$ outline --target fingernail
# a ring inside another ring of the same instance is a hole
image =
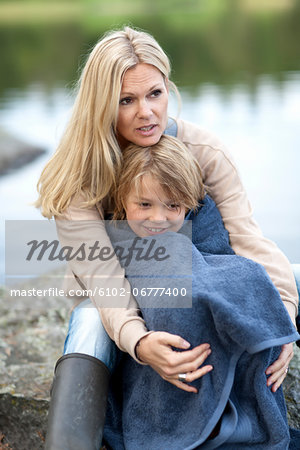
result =
[[[185,348],[189,348],[190,347],[190,343],[184,340],[182,340],[182,346]]]

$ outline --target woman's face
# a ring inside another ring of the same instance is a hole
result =
[[[164,78],[160,71],[152,65],[141,63],[130,69],[125,73],[121,90],[118,116],[117,127],[117,137],[121,148],[124,148],[130,143],[145,147],[154,145],[159,141],[167,125],[168,91]]]

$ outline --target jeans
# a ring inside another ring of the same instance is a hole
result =
[[[300,264],[292,264],[292,266],[294,273],[295,278],[298,291],[298,295],[300,296]]]
[[[82,353],[87,354],[96,358],[103,362],[112,373],[116,364],[118,356],[118,350],[114,342],[111,340],[103,326],[97,309],[93,305],[91,300],[87,299],[79,304],[73,311],[70,318],[68,334],[66,338],[64,349],[64,354],[75,353]],[[293,264],[292,265],[294,272],[299,295],[300,293],[300,264]],[[300,328],[300,313],[297,318],[297,324]]]
[[[113,340],[111,340],[103,326],[97,309],[96,309],[89,298],[80,303],[72,312],[69,323],[69,328],[64,347],[64,354],[77,353],[83,353],[95,357],[104,363],[112,373],[113,372],[118,356],[118,350]]]

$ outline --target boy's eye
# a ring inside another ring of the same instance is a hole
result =
[[[145,208],[150,207],[150,203],[148,202],[140,202],[139,206],[143,208]]]
[[[132,98],[130,97],[124,97],[126,98],[122,98],[119,103],[121,104],[119,105],[127,105],[131,103],[132,102]]]
[[[180,205],[176,203],[172,203],[168,205],[168,208],[172,210],[176,210],[180,208]]]

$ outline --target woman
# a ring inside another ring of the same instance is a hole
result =
[[[56,153],[46,166],[40,178],[39,187],[40,196],[37,204],[45,217],[56,217],[58,232],[62,245],[71,245],[77,248],[82,242],[93,248],[97,240],[103,249],[112,247],[101,219],[112,210],[110,195],[116,184],[116,176],[121,165],[122,151],[130,142],[143,146],[151,146],[158,142],[162,134],[168,131],[168,99],[169,89],[177,89],[169,79],[170,69],[168,58],[158,44],[150,35],[125,27],[123,31],[111,32],[99,41],[91,53],[82,73],[72,116]],[[120,349],[127,352],[137,360],[136,347],[141,360],[148,364],[165,379],[181,389],[192,392],[192,388],[178,380],[178,374],[187,373],[201,377],[205,372],[205,366],[198,370],[208,355],[208,344],[202,343],[187,352],[174,352],[171,347],[187,349],[190,345],[179,336],[166,333],[152,333],[147,330],[130,290],[129,284],[116,258],[105,261],[97,258],[92,261],[70,261],[71,275],[69,280],[75,283],[75,290],[79,285],[95,293],[90,297],[98,309],[105,329]],[[194,125],[177,119],[175,126],[177,136],[195,156],[202,168],[204,181],[221,214],[233,248],[236,253],[254,260],[264,265],[277,288],[294,324],[297,308],[297,292],[292,271],[286,258],[273,243],[264,238],[252,217],[251,209],[237,172],[227,152],[217,139]],[[48,448],[60,448],[55,442],[55,435],[59,441],[64,434],[67,444],[61,448],[77,448],[70,441],[78,442],[79,436],[85,434],[85,448],[97,448],[89,442],[101,440],[101,422],[98,428],[96,419],[93,429],[89,419],[93,412],[87,413],[87,419],[78,416],[78,405],[75,396],[77,384],[91,387],[93,383],[86,383],[86,378],[93,370],[103,373],[103,379],[107,377],[107,369],[92,356],[100,354],[93,348],[88,357],[83,357],[77,353],[86,353],[76,347],[74,353],[60,359],[56,372],[50,416]],[[283,345],[279,359],[268,368],[268,383],[275,392],[283,381],[290,361],[293,355],[292,345]],[[99,409],[99,390],[96,385],[92,396],[88,391],[85,396],[92,412]],[[105,351],[102,360],[109,365],[114,356]],[[111,297],[112,288],[125,292],[125,296]],[[69,388],[68,392],[60,388],[62,379]],[[88,336],[85,342],[99,341]],[[106,296],[99,294],[99,286],[105,292]],[[72,368],[81,365],[80,373]],[[91,398],[95,398],[96,405],[92,405]],[[69,335],[72,339],[72,326]]]

